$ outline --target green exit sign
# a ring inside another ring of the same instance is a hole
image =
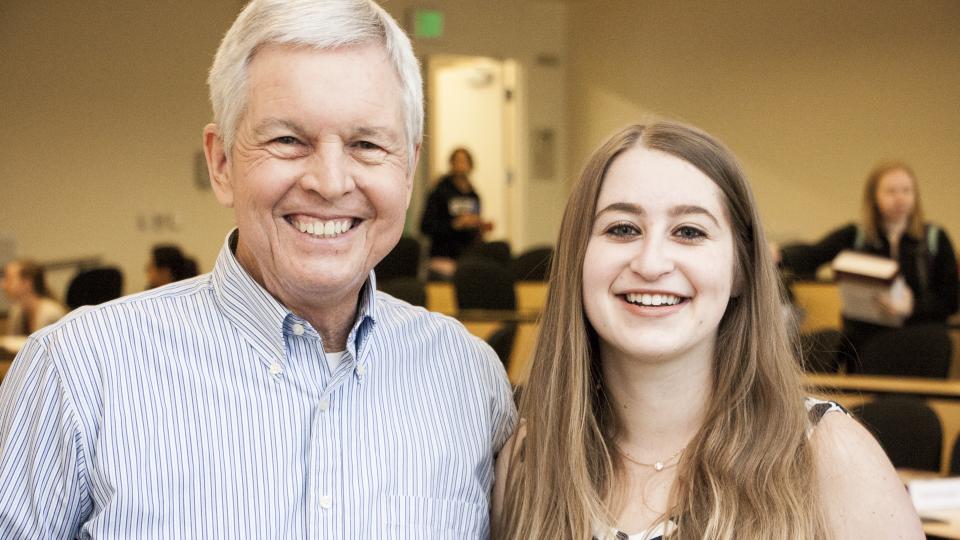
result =
[[[414,14],[414,35],[416,38],[435,39],[439,38],[443,35],[444,15],[440,10],[417,9]]]

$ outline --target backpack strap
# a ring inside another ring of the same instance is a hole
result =
[[[939,227],[936,225],[931,223],[926,225],[926,235],[927,251],[930,258],[936,257],[939,245]]]
[[[862,227],[856,223],[855,228],[856,233],[855,238],[853,249],[857,251],[862,251],[865,245],[865,233]]]

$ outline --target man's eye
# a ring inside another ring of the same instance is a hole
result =
[[[292,145],[299,144],[299,141],[295,137],[291,136],[281,136],[274,139],[273,138],[273,142],[278,143],[282,145]]]
[[[616,223],[606,229],[605,234],[617,238],[622,238],[634,236],[640,233],[639,229],[635,226],[629,223]]]
[[[383,150],[380,146],[368,141],[358,141],[356,144],[357,148],[364,150]]]
[[[675,234],[685,241],[693,241],[701,239],[707,236],[705,232],[695,227],[689,226],[681,226],[675,232]]]

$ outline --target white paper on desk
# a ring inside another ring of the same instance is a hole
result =
[[[948,509],[960,509],[960,477],[952,477],[950,478],[920,479],[912,480],[908,483],[909,494],[918,513]]]

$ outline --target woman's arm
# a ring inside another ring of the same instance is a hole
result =
[[[916,301],[912,315],[925,320],[945,320],[958,310],[958,268],[955,252],[949,237],[941,227],[938,234],[936,255],[929,264],[929,278],[926,295],[915,295]]]
[[[817,268],[823,264],[832,260],[838,254],[845,249],[853,249],[856,240],[857,228],[855,224],[849,224],[830,233],[815,244],[793,244],[780,247],[781,266],[799,274],[812,274],[816,272]]]
[[[827,525],[833,537],[845,539],[911,539],[921,540],[925,538],[920,521],[904,486],[889,460],[877,442],[863,426],[846,414],[826,414],[816,428],[811,439],[815,456],[820,496]]]

